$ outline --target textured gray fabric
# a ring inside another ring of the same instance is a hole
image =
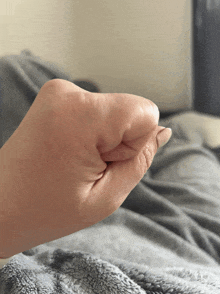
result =
[[[203,145],[203,138],[197,133],[185,128],[181,116],[177,116],[161,121],[161,125],[172,127],[173,135],[169,143],[159,150],[150,169],[145,175],[141,181],[131,192],[121,207],[113,214],[98,224],[62,238],[40,245],[25,252],[15,255],[0,271],[0,294],[25,293],[150,293],[220,293],[220,269],[219,265],[220,257],[220,169],[219,158],[210,150]],[[68,76],[60,70],[34,56],[29,52],[25,51],[19,56],[8,56],[0,59],[1,97],[2,103],[1,108],[2,144],[6,141],[18,126],[25,115],[38,91],[47,80],[56,77],[70,80]]]
[[[45,293],[49,294],[60,293],[120,293],[178,293],[191,294],[206,293],[212,294],[220,293],[220,288],[219,269],[215,271],[213,269],[202,267],[198,270],[190,268],[171,267],[161,268],[151,268],[142,265],[116,262],[107,262],[92,255],[87,253],[77,252],[71,252],[60,249],[47,250],[44,248],[43,252],[30,257],[20,254],[16,255],[1,271],[0,276],[0,293]]]

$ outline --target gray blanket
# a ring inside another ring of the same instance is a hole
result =
[[[0,294],[58,293],[160,293],[220,293],[220,180],[220,157],[217,152],[204,146],[202,135],[184,128],[183,117],[176,115],[159,123],[172,128],[173,132],[172,140],[157,153],[151,167],[140,182],[131,192],[121,207],[113,214],[98,224],[54,241],[46,243],[14,256],[10,260],[0,271]],[[45,62],[28,51],[23,51],[19,56],[6,56],[0,59],[1,109],[1,147],[18,126],[28,110],[42,85],[48,80],[55,78],[60,78],[72,81],[72,78],[57,66]]]

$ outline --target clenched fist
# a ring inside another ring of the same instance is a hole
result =
[[[131,191],[138,183],[150,166],[159,146],[168,141],[171,135],[171,130],[158,126],[159,114],[158,109],[154,103],[144,98],[127,94],[105,94],[88,92],[67,81],[57,79],[48,82],[43,86],[31,107],[22,122],[0,151],[1,161],[0,228],[1,239],[0,256],[7,257],[47,242],[60,238],[97,223],[114,212],[123,202]]]

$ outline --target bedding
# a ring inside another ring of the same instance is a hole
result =
[[[220,180],[220,154],[218,146],[214,149],[207,146],[203,134],[185,124],[185,115],[178,114],[160,121],[160,125],[172,128],[173,135],[169,143],[160,149],[156,155],[152,165],[139,183],[131,192],[120,208],[110,216],[97,224],[68,236],[43,244],[11,257],[9,261],[0,271],[0,294],[23,293],[149,293],[220,293]],[[19,125],[44,83],[53,78],[59,78],[71,81],[71,77],[57,66],[43,61],[28,51],[23,51],[20,55],[6,56],[0,59],[1,94],[1,147]]]

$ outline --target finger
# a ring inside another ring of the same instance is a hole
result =
[[[102,206],[106,214],[110,214],[114,212],[124,201],[133,188],[137,185],[144,175],[152,162],[154,155],[147,145],[140,153],[133,157],[127,160],[111,162],[108,166],[104,173],[103,177],[99,180],[96,183],[93,187],[92,192],[95,195],[101,195],[102,199]]]
[[[128,94],[105,94],[105,98],[106,112],[101,121],[101,126],[99,136],[99,142],[97,147],[102,157],[107,159],[107,157],[116,147],[119,151],[121,147],[126,146],[139,151],[143,146],[146,140],[154,129],[158,126],[159,115],[159,111],[156,105],[152,102],[142,97]],[[123,146],[118,146],[122,144]]]
[[[102,178],[96,182],[96,183],[93,187],[93,192],[96,194],[101,192],[103,204],[102,204],[104,208],[109,210],[108,213],[111,213],[119,207],[124,201],[128,195],[132,190],[139,182],[142,178],[152,163],[154,157],[157,151],[158,147],[157,135],[160,133],[164,135],[158,135],[163,137],[167,141],[170,135],[170,131],[162,127],[158,127],[145,142],[144,147],[140,151],[135,154],[133,150],[131,150],[125,146],[125,150],[123,152],[128,154],[130,150],[129,158],[122,161],[117,160],[110,163],[104,173]],[[116,157],[113,159],[117,159],[117,155],[112,153],[111,155]],[[121,150],[123,149],[123,145],[120,146]],[[119,153],[118,157],[120,157]]]
[[[119,161],[123,161],[132,158],[137,155],[144,146],[145,146],[149,139],[149,134],[136,139],[129,141],[124,141],[122,142],[112,150],[111,150],[108,152],[101,154],[101,159],[106,162]]]
[[[117,147],[112,150],[101,155],[102,160],[106,162],[117,161],[121,161],[129,159],[137,155],[137,154],[147,143],[149,139],[149,135],[140,138],[136,140],[137,139],[131,140],[133,141],[124,142],[120,143]],[[170,128],[158,127],[159,131],[155,136],[157,141],[157,149],[164,146],[166,144],[167,144],[170,139],[172,135],[172,131]],[[150,136],[153,136],[152,132]]]
[[[157,129],[152,132],[150,137],[148,137],[146,141],[144,146],[139,153],[135,150],[125,145],[121,144],[118,149],[115,149],[114,152],[108,154],[109,157],[105,156],[110,160],[113,159],[116,161],[111,162],[108,166],[103,175],[101,179],[97,181],[93,188],[93,192],[100,194],[101,190],[102,199],[102,203],[104,210],[106,214],[110,214],[114,212],[124,201],[128,195],[133,189],[140,181],[144,175],[151,165],[158,148],[164,146],[169,140],[172,134],[171,129],[158,126]],[[117,159],[125,158],[121,161]]]
[[[160,148],[167,144],[170,139],[172,135],[172,130],[170,128],[166,128],[162,127],[164,128],[157,134],[157,140],[158,148]]]

